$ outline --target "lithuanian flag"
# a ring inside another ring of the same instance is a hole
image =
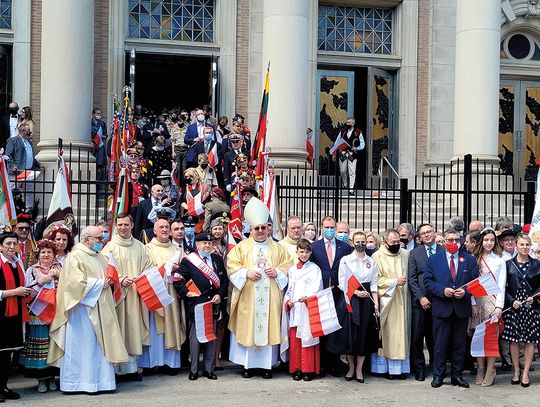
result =
[[[263,93],[259,117],[259,119],[256,136],[254,142],[253,140],[251,155],[252,165],[256,165],[260,155],[264,151],[266,147],[267,115],[268,108],[269,86],[269,69],[270,65],[268,65],[265,81],[265,85]],[[261,175],[263,174],[255,174],[257,175]]]

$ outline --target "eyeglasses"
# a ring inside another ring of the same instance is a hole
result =
[[[446,238],[445,241],[451,243],[460,242],[460,238],[456,238],[454,239],[450,238]]]
[[[30,230],[30,227],[23,226],[21,227],[16,227],[16,229],[21,230]]]
[[[255,231],[265,231],[267,230],[267,226],[257,226],[253,228]]]

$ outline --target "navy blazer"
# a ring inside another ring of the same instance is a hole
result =
[[[432,297],[432,313],[433,317],[444,318],[451,318],[453,311],[458,318],[467,318],[471,316],[471,306],[470,295],[467,291],[464,297],[460,299],[444,297],[444,292],[445,288],[452,288],[456,289],[479,277],[478,267],[473,256],[463,250],[455,254],[458,256],[458,265],[456,281],[452,282],[449,266],[446,255],[446,250],[441,250],[433,255],[428,259],[424,274],[424,282],[428,292]]]
[[[408,271],[408,283],[411,294],[412,306],[420,306],[419,301],[421,298],[426,297],[431,300],[431,295],[428,293],[424,283],[424,273],[428,259],[426,247],[422,244],[417,246],[409,252]],[[443,246],[436,244],[436,252],[444,250]]]
[[[183,278],[174,284],[177,294],[180,299],[187,299],[187,305],[190,314],[193,314],[196,305],[210,301],[214,295],[219,294],[222,301],[225,301],[228,293],[228,280],[226,271],[222,257],[216,254],[211,253],[212,267],[219,278],[220,282],[220,286],[219,290],[208,280],[202,272],[197,269],[188,259],[183,258],[180,263],[178,272]],[[185,285],[191,279],[202,294],[197,297],[187,297],[188,290]]]
[[[341,258],[351,253],[353,249],[348,243],[342,242],[336,239],[336,250],[332,265],[329,264],[326,249],[326,238],[315,241],[311,246],[312,252],[310,260],[317,265],[321,269],[324,289],[330,286],[338,287],[338,271]]]
[[[196,163],[197,159],[195,151],[192,147],[195,143],[195,139],[199,137],[197,123],[192,123],[187,127],[186,132],[184,139],[185,144],[189,146],[187,154],[186,159],[188,163]],[[215,130],[214,126],[205,123],[205,127],[212,127],[214,130],[214,140],[216,140]]]

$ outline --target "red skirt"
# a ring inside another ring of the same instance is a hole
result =
[[[320,357],[319,344],[309,347],[303,348],[302,345],[301,339],[296,337],[296,327],[291,327],[289,333],[289,351],[290,355],[289,359],[289,372],[294,373],[300,371],[303,373],[313,373],[320,374]]]

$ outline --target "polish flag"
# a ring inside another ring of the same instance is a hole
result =
[[[351,300],[355,290],[356,290],[362,285],[354,275],[348,266],[345,269],[345,281],[346,293],[345,297],[346,307],[349,313],[352,313]]]
[[[214,142],[212,149],[208,152],[208,159],[209,167],[210,165],[213,169],[217,165],[219,161],[217,149],[217,142]]]
[[[196,295],[196,296],[200,296],[201,294],[200,290],[198,288],[193,281],[194,280],[189,280],[185,285],[185,286],[188,290],[190,292]]]
[[[213,324],[213,305],[210,301],[205,303],[196,305],[194,310],[195,324],[196,334],[197,338],[200,343],[206,343],[217,339],[214,331]]]
[[[498,346],[499,331],[502,327],[502,322],[496,321],[488,320],[476,326],[471,345],[471,356],[476,357],[499,357],[499,344]],[[501,327],[498,326],[500,322]]]
[[[305,305],[307,305],[311,335],[315,338],[326,335],[341,329],[341,325],[339,324],[331,288],[327,288],[306,299]]]
[[[490,295],[495,295],[500,293],[500,290],[496,280],[491,272],[484,274],[477,279],[473,280],[466,285],[467,290],[470,294],[476,298],[482,297]]]
[[[339,134],[336,139],[333,146],[332,147],[329,152],[334,157],[335,157],[338,151],[344,151],[349,145],[341,136],[341,134]]]
[[[198,216],[204,213],[204,207],[202,203],[202,193],[197,193],[192,199],[188,201],[188,214],[192,216]]]
[[[122,295],[120,283],[119,278],[117,265],[111,252],[108,261],[107,268],[106,277],[112,280],[113,284],[112,288],[113,292],[113,296],[116,304],[119,302]]]
[[[152,267],[141,274],[135,281],[136,287],[139,294],[149,311],[153,311],[165,307],[173,302],[174,298],[169,295],[164,281],[157,267]]]
[[[43,286],[32,303],[29,308],[32,313],[40,318],[44,322],[50,325],[54,318],[56,310],[56,290],[53,282],[49,282]]]
[[[166,277],[170,278],[172,274],[172,272],[177,256],[176,254],[175,256],[168,260],[158,268],[158,270],[162,277]]]
[[[19,181],[32,181],[36,179],[41,173],[41,171],[25,170],[16,175],[16,180]]]
[[[228,227],[227,236],[227,252],[229,252],[236,246],[237,242],[233,235],[230,227]]]

